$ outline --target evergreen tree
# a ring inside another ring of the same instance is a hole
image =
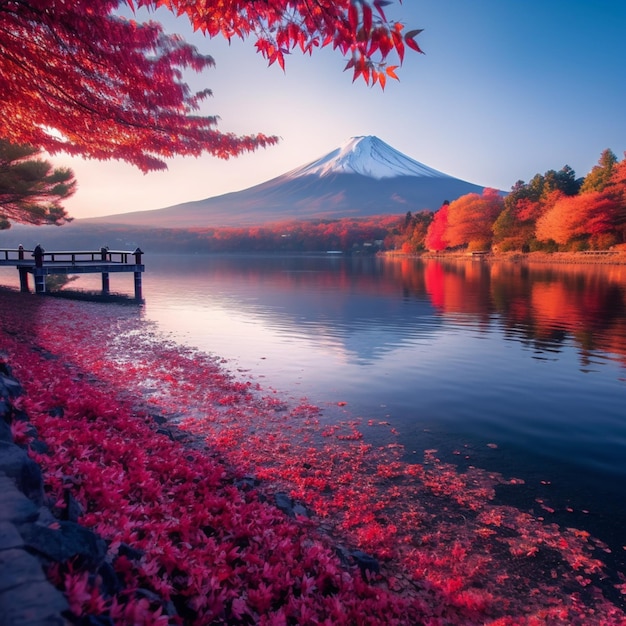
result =
[[[598,165],[594,166],[585,178],[580,191],[584,193],[592,191],[603,191],[605,187],[609,184],[614,169],[618,161],[616,155],[609,149],[605,149],[602,153],[599,160]]]
[[[60,202],[71,196],[77,187],[72,170],[65,168],[54,168],[50,162],[36,158],[41,152],[32,146],[12,144],[5,140],[0,139],[0,229],[8,229],[12,221],[38,225],[45,224],[60,225],[70,220]]]
[[[583,179],[577,179],[574,171],[569,165],[565,165],[562,169],[558,171],[550,170],[545,173],[543,177],[544,180],[542,194],[544,196],[554,191],[559,191],[568,196],[576,195],[580,190]]]

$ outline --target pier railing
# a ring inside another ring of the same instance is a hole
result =
[[[67,262],[74,263],[91,261],[91,262],[104,260],[109,262],[141,264],[141,257],[143,253],[138,247],[135,251],[121,250],[110,250],[106,247],[99,250],[50,251],[42,251],[42,260],[54,263],[57,262]],[[4,249],[0,249],[0,261],[4,264],[14,265],[21,261],[35,260],[34,256],[35,250],[29,250],[21,247],[12,249],[8,248]]]

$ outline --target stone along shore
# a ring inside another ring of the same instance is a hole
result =
[[[10,374],[8,367],[3,364],[0,376],[0,584],[0,626],[28,626],[66,624],[60,613],[67,609],[67,603],[62,593],[56,590],[46,578],[42,567],[44,559],[50,556],[38,551],[38,547],[50,524],[55,521],[50,512],[43,504],[43,484],[39,466],[29,458],[25,450],[14,443],[9,422],[12,418],[10,399],[22,394],[20,385]]]
[[[21,387],[6,364],[0,362],[0,626],[59,626],[68,623],[61,614],[69,608],[65,597],[47,579],[44,573],[45,566],[75,557],[94,561],[106,551],[106,546],[100,538],[71,519],[57,519],[45,504],[41,469],[28,455],[26,449],[15,444],[10,425],[26,418],[12,407],[11,400],[23,393]],[[43,443],[36,440],[30,445],[44,447]]]

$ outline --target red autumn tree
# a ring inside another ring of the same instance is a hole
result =
[[[446,238],[446,233],[448,225],[448,211],[449,203],[445,202],[435,214],[428,228],[424,241],[424,245],[427,250],[434,251],[444,251],[448,246],[448,242]]]
[[[405,32],[403,24],[387,20],[384,12],[385,0],[213,0],[74,0],[63,2],[48,0],[30,0],[26,2],[3,2],[0,11],[0,136],[15,144],[30,144],[53,153],[62,152],[98,159],[122,159],[145,171],[165,168],[164,159],[176,155],[198,155],[206,151],[222,159],[277,142],[277,138],[261,134],[238,136],[217,130],[217,117],[196,115],[201,101],[211,94],[209,90],[193,93],[182,78],[183,70],[201,71],[213,65],[213,60],[176,36],[166,35],[158,22],[140,24],[114,15],[122,4],[151,8],[165,7],[177,15],[186,14],[195,28],[210,36],[255,38],[257,50],[271,62],[284,66],[285,56],[296,48],[309,53],[318,47],[332,46],[346,56],[354,77],[384,86],[388,77],[395,78],[395,70],[402,62],[406,46],[419,51],[415,38],[420,31]]]
[[[624,154],[624,158],[614,166],[610,180],[609,185],[619,191],[620,194],[626,192],[626,151]]]
[[[496,189],[485,188],[482,194],[472,193],[464,195],[451,203],[448,212],[448,225],[446,237],[450,247],[455,247],[467,245],[472,249],[484,249],[490,247],[493,236],[492,228],[496,220],[504,208],[504,200]]]

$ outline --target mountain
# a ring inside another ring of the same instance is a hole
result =
[[[341,146],[315,161],[263,183],[244,190],[154,210],[127,213],[80,220],[79,223],[110,224],[171,228],[195,228],[225,226],[249,226],[289,220],[304,220],[394,214],[419,211],[424,209],[437,210],[445,200],[452,200],[471,192],[481,193],[484,188],[442,173],[408,157],[374,136],[352,137]]]
[[[396,178],[406,176],[415,177],[452,178],[444,174],[406,156],[376,137],[352,137],[340,147],[317,160],[309,164],[288,172],[285,176],[291,178],[307,176],[315,176],[322,177],[334,174],[357,174],[378,180],[386,178]]]

